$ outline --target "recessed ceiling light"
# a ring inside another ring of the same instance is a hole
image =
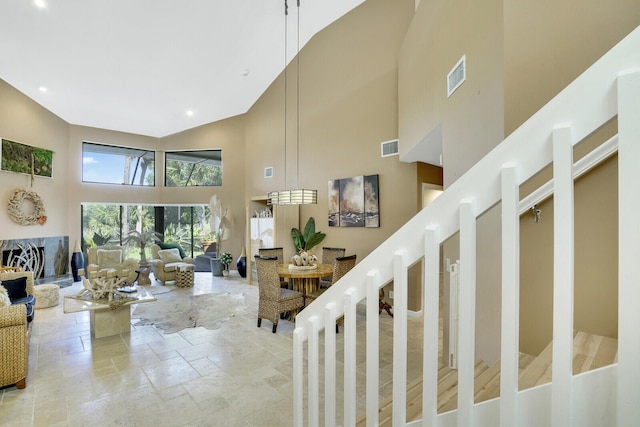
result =
[[[40,8],[45,8],[46,6],[46,4],[44,0],[34,0],[35,5]]]
[[[39,89],[42,92],[46,92],[48,90],[46,86],[39,86],[38,90]]]
[[[192,110],[187,110],[186,113],[186,115],[190,117],[194,115],[194,111]]]

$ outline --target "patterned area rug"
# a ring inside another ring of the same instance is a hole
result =
[[[247,313],[247,308],[244,294],[227,292],[207,294],[193,295],[191,288],[177,288],[168,292],[154,294],[158,301],[138,305],[132,315],[132,319],[141,319],[134,325],[153,325],[157,328],[163,330],[165,334],[174,333],[186,328],[203,327],[209,329],[219,329],[224,322],[237,315]]]

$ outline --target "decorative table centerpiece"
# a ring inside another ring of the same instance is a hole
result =
[[[317,268],[317,258],[311,251],[311,249],[323,241],[327,234],[315,231],[315,221],[313,217],[310,217],[307,221],[303,232],[296,228],[292,228],[291,233],[294,245],[297,249],[298,253],[292,257],[289,266],[289,270],[312,270]]]
[[[311,251],[301,250],[299,254],[293,256],[288,267],[291,270],[312,270],[317,268],[317,258]]]

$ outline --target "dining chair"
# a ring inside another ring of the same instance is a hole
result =
[[[284,249],[280,248],[258,248],[258,255],[263,256],[273,256],[277,257],[280,264],[284,264],[288,263],[284,260]],[[292,288],[287,280],[284,280],[281,276],[280,281],[280,288],[287,288],[292,289]]]
[[[357,255],[349,255],[351,256],[336,257],[334,264],[334,270],[331,284],[335,283],[341,278],[349,271],[355,266],[356,262]],[[305,296],[305,305],[307,305],[320,296],[327,288],[320,287],[317,291],[308,293]]]
[[[349,271],[355,266],[357,255],[351,255],[336,258],[334,265],[334,270],[331,284],[335,283],[339,280]],[[328,287],[323,288],[321,287],[315,292],[309,293],[305,295],[305,306],[309,304],[323,293]],[[336,333],[339,333],[339,324],[344,321],[344,316],[342,316],[336,320]]]
[[[277,271],[278,265],[282,262],[276,257],[268,257],[255,255],[255,259],[258,279],[259,293],[259,301],[257,326],[260,327],[263,318],[271,321],[273,325],[272,332],[275,333],[281,313],[291,312],[300,309],[304,307],[304,294],[300,292],[294,291],[280,286],[280,278]]]
[[[276,247],[274,248],[259,248],[258,251],[260,256],[269,257],[277,257],[280,264],[285,264],[284,255],[284,251],[282,247]],[[280,279],[280,287],[292,289],[288,281]]]
[[[276,257],[281,261],[280,264],[284,263],[284,251],[282,247],[275,247],[273,248],[259,248],[258,251],[260,256],[267,257]]]
[[[334,265],[336,258],[345,256],[345,248],[329,247],[322,247],[322,263],[327,264]],[[320,282],[320,286],[325,288],[330,286],[333,282],[332,276],[321,278]]]

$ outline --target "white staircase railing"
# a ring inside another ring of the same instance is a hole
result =
[[[394,280],[393,359],[393,426],[406,425],[407,329],[407,268],[424,257],[424,327],[422,420],[414,423],[429,426],[530,426],[637,425],[640,415],[640,285],[640,195],[637,190],[640,182],[640,29],[636,29],[486,156],[442,194],[370,254],[312,304],[297,315],[294,336],[294,424],[316,426],[320,421],[320,347],[324,343],[324,396],[336,396],[336,319],[344,314],[344,420],[336,420],[334,399],[324,399],[324,425],[354,426],[356,421],[356,305],[366,299],[366,404],[367,426],[378,425],[378,288]],[[573,377],[571,366],[573,334],[573,170],[572,147],[609,120],[618,116],[619,214],[619,299],[618,364]],[[518,392],[519,290],[519,185],[548,165],[553,163],[554,215],[554,269],[553,376],[550,384]],[[502,213],[502,280],[501,379],[499,399],[474,404],[476,218],[500,201]],[[440,244],[459,231],[460,267],[458,362],[458,411],[437,415],[438,332]],[[306,376],[303,369],[306,343],[308,365]],[[305,402],[305,376],[308,394]]]

